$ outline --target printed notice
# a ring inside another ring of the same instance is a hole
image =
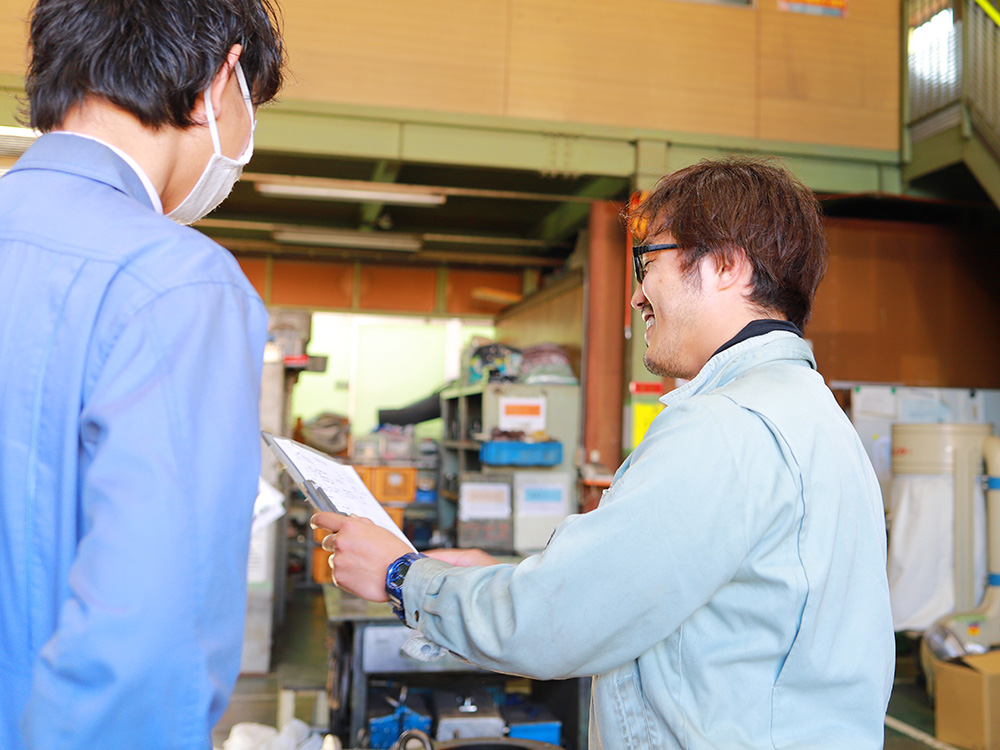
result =
[[[458,511],[459,520],[463,521],[482,520],[502,520],[511,518],[511,486],[507,483],[470,482],[464,480],[460,487],[460,495]]]
[[[544,396],[538,397],[500,397],[499,402],[499,411],[498,428],[505,431],[522,431],[529,434],[544,431],[546,427],[546,400]]]

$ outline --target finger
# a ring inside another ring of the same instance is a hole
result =
[[[313,515],[310,519],[310,526],[314,529],[323,528],[335,532],[339,531],[349,517],[341,514],[328,512],[320,512]]]
[[[327,561],[329,565],[331,570],[331,579],[334,586],[339,588],[339,584],[336,577],[335,571],[335,567],[334,558],[332,554]]]
[[[322,549],[328,552],[335,552],[336,544],[336,532],[325,536],[321,544]]]

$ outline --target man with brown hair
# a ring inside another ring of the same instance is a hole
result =
[[[632,248],[638,286],[631,301],[645,321],[646,365],[654,373],[690,380],[662,399],[666,407],[622,465],[597,510],[561,523],[545,551],[516,565],[498,565],[481,551],[435,551],[423,559],[365,520],[319,513],[313,522],[334,532],[325,541],[339,586],[372,600],[391,600],[401,618],[428,638],[482,667],[544,679],[594,674],[590,743],[592,748],[879,748],[884,740],[883,720],[893,677],[894,645],[885,570],[885,528],[879,486],[857,435],[820,376],[809,347],[801,336],[827,256],[817,201],[783,169],[754,159],[706,161],[668,176],[630,218],[644,229],[643,244]]]

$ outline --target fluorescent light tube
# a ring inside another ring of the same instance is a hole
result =
[[[4,126],[0,126],[0,156],[9,156],[18,157],[28,149],[37,138],[40,133],[28,128]]]
[[[393,251],[416,252],[422,248],[422,238],[413,235],[380,233],[292,230],[273,232],[272,236],[274,240],[283,244],[296,244]]]
[[[255,187],[260,194],[270,197],[277,197],[354,202],[373,202],[397,205],[439,206],[447,202],[444,194],[417,192],[407,192],[382,189],[373,190],[306,185],[274,184],[257,182]]]

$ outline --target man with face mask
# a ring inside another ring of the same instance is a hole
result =
[[[0,181],[0,748],[209,748],[211,729],[225,708],[239,669],[245,607],[249,529],[259,470],[258,399],[267,312],[231,254],[187,225],[214,209],[225,198],[253,151],[254,108],[274,98],[281,85],[284,53],[271,0],[37,0],[31,16],[27,81],[31,126],[44,133]]]

